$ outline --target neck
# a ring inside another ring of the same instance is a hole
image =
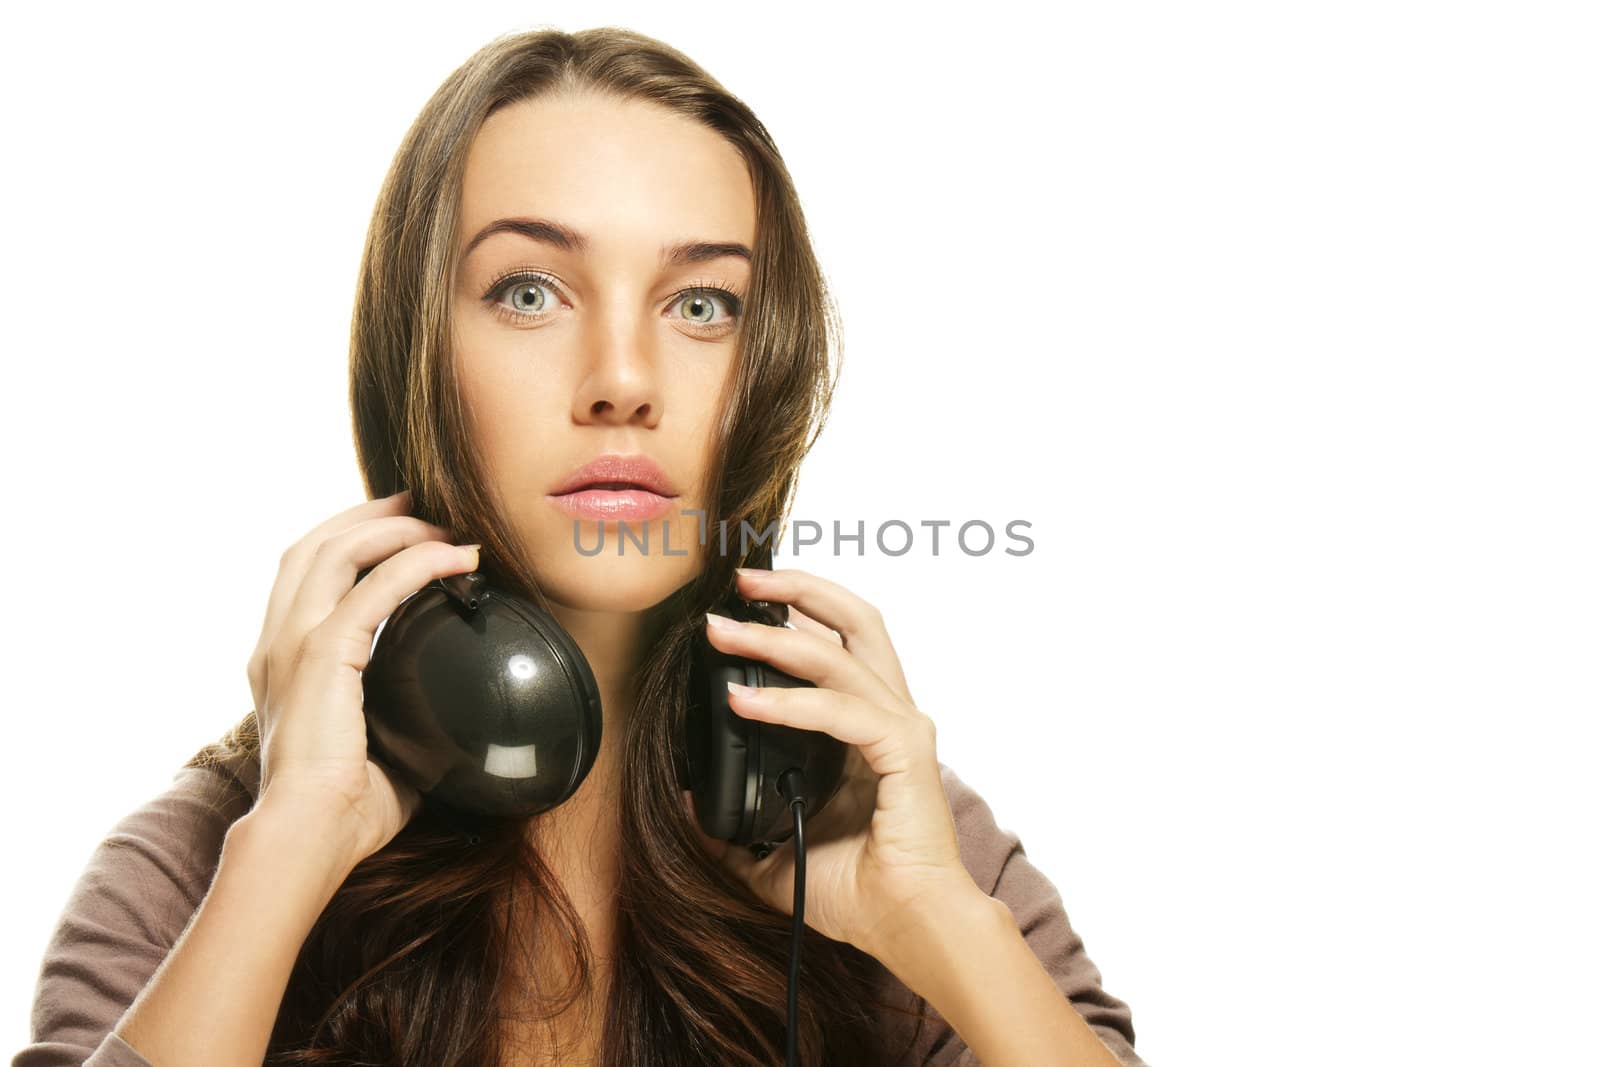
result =
[[[552,602],[552,614],[582,649],[596,680],[600,694],[607,738],[619,736],[636,699],[639,676],[644,659],[664,628],[664,620],[655,609],[627,612],[580,609]]]
[[[613,795],[623,739],[636,701],[642,665],[647,654],[666,627],[665,604],[637,611],[592,610],[551,602],[551,612],[581,648],[595,677],[600,696],[603,716],[601,746],[591,770],[577,792],[561,807],[583,808],[596,801],[608,802]]]
[[[603,717],[601,746],[592,767],[572,796],[552,809],[530,818],[525,829],[527,838],[579,914],[587,936],[592,937],[602,977],[607,974],[615,949],[616,888],[620,882],[623,860],[621,849],[621,749],[638,691],[639,675],[646,655],[665,630],[676,607],[671,597],[654,607],[640,611],[610,611],[575,608],[549,598],[550,613],[568,631],[588,660],[601,696]]]

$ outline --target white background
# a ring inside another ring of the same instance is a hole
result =
[[[1597,937],[1594,844],[1599,556],[1597,32],[1587,4],[1358,3],[869,9],[868,5],[567,5],[63,6],[4,26],[5,537],[4,806],[9,857],[0,951],[0,1040],[20,1047],[41,952],[65,898],[99,837],[251,706],[244,672],[281,550],[322,518],[361,500],[346,407],[346,344],[354,276],[369,212],[393,150],[428,94],[478,46],[505,30],[623,24],[683,48],[760,114],[785,152],[845,320],[845,369],[831,423],[805,469],[796,518],[1031,521],[1034,553],[779,558],[843,582],[882,608],[919,704],[939,722],[940,757],[980,792],[1056,884],[1110,991],[1132,1004],[1140,1049],[1153,1064],[1600,1062],[1593,1041]]]

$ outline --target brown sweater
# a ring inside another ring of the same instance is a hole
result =
[[[15,1055],[11,1067],[152,1067],[149,1061],[111,1031],[175,943],[208,890],[228,826],[252,806],[259,789],[260,762],[254,755],[231,766],[237,784],[219,809],[207,803],[218,780],[217,770],[181,768],[167,789],[119,821],[93,851],[60,916],[44,955],[31,1015],[31,1043]],[[1026,856],[1017,835],[999,828],[985,800],[941,764],[942,779],[957,829],[962,860],[977,884],[1009,905],[1026,940],[1066,996],[1115,1055],[1129,1067],[1145,1067],[1134,1051],[1130,1008],[1101,988],[1099,973],[1070,924],[1058,892]],[[973,1067],[980,1062],[957,1034],[930,1009],[933,1024],[925,1023],[910,1062],[937,1067]],[[887,1001],[915,1009],[920,1000],[886,969],[880,968],[878,989]]]

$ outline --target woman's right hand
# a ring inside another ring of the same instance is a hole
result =
[[[283,552],[258,643],[246,666],[261,736],[261,783],[254,811],[274,811],[305,830],[307,837],[343,853],[333,858],[351,868],[389,842],[420,808],[421,795],[368,757],[362,679],[377,628],[408,596],[436,578],[473,571],[478,565],[477,547],[451,545],[447,530],[408,514],[412,498],[405,492],[356,506],[325,521]],[[375,568],[358,582],[357,574],[369,566]]]

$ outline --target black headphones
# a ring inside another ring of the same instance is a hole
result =
[[[496,587],[479,571],[435,579],[407,598],[379,627],[362,677],[369,753],[426,798],[466,812],[522,818],[552,809],[573,795],[592,767],[602,736],[601,700],[592,669],[576,642],[554,617],[526,598]],[[793,815],[778,785],[785,773],[798,768],[806,785],[806,821],[829,801],[842,779],[847,746],[828,734],[742,718],[728,707],[726,682],[791,688],[813,685],[761,661],[729,655],[713,647],[699,628],[694,638],[678,785],[692,791],[699,825],[707,834],[764,854],[794,833]],[[787,604],[746,600],[731,592],[716,609],[738,620],[786,627]]]

